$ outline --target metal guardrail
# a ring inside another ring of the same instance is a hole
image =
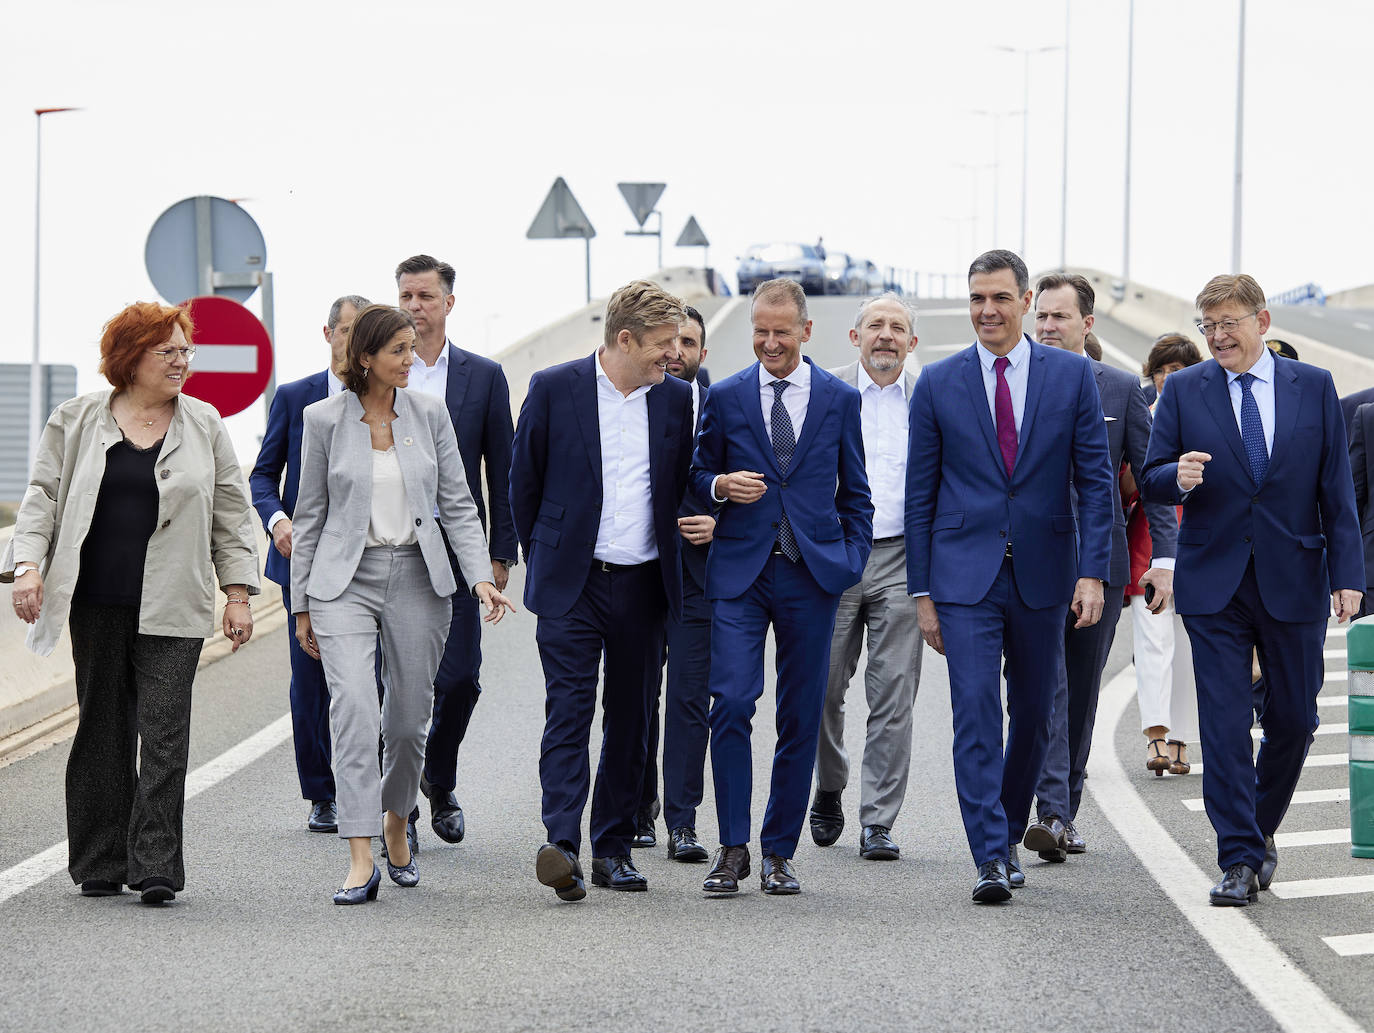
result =
[[[1310,282],[1301,286],[1268,297],[1266,302],[1270,305],[1313,305],[1324,306],[1326,302],[1326,292],[1318,285]]]

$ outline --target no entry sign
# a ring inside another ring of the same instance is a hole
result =
[[[213,404],[223,418],[245,409],[262,395],[272,371],[272,345],[266,330],[257,317],[237,302],[223,297],[205,296],[192,299],[188,304],[194,326],[193,343],[197,350],[192,366],[193,374],[186,382],[185,393]]]

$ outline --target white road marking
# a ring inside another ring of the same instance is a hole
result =
[[[1347,683],[1349,678],[1349,672],[1346,670],[1325,672],[1323,680],[1324,684]]]
[[[185,796],[188,800],[235,774],[292,737],[292,716],[288,713],[187,775]],[[67,866],[69,842],[65,840],[0,873],[0,904],[60,872]]]
[[[1213,908],[1208,902],[1208,892],[1216,876],[1205,874],[1166,831],[1132,786],[1116,754],[1115,731],[1123,712],[1135,697],[1135,671],[1129,667],[1101,689],[1092,753],[1101,761],[1094,764],[1088,788],[1101,809],[1142,863],[1144,868],[1237,979],[1286,1031],[1321,1029],[1330,1033],[1356,1033],[1362,1029],[1334,1002],[1238,908]]]
[[[1348,723],[1323,722],[1314,732],[1314,736],[1343,734],[1348,734],[1349,730]],[[1252,728],[1251,733],[1253,738],[1257,740],[1261,738],[1263,733],[1262,728]]]
[[[1374,875],[1366,875],[1289,881],[1271,883],[1270,892],[1282,899],[1290,899],[1331,896],[1374,892]]]
[[[1345,801],[1349,801],[1349,786],[1332,789],[1316,790],[1299,790],[1294,793],[1291,801],[1291,805]],[[1203,798],[1183,799],[1182,804],[1191,811],[1200,812],[1206,808]]]
[[[705,336],[708,341],[712,339],[716,332],[725,322],[733,312],[737,308],[747,299],[743,297],[737,296],[728,300],[708,323],[705,329]]]
[[[1332,767],[1343,766],[1349,763],[1349,753],[1309,754],[1304,762],[1304,767]],[[1191,763],[1191,774],[1195,775],[1203,773],[1204,764],[1200,762]]]
[[[1354,328],[1363,331],[1368,331],[1374,328],[1369,323],[1362,321],[1354,321],[1352,324]]]
[[[1348,695],[1319,696],[1316,702],[1318,707],[1325,706],[1346,706],[1348,703]]]
[[[1323,941],[1339,955],[1344,957],[1374,954],[1374,933],[1322,937]]]
[[[1287,833],[1277,832],[1274,837],[1276,846],[1281,848],[1288,847],[1346,844],[1350,842],[1350,827]]]
[[[1327,638],[1336,637],[1345,637],[1349,629],[1349,624],[1342,624],[1338,625],[1328,626],[1326,633]]]

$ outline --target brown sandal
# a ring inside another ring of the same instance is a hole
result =
[[[1186,775],[1190,773],[1191,765],[1184,757],[1186,746],[1185,742],[1178,740],[1167,740],[1167,744],[1170,748],[1170,763],[1168,769],[1172,775]]]
[[[1157,777],[1161,777],[1171,766],[1171,759],[1159,746],[1168,744],[1165,739],[1158,738],[1148,741],[1147,750],[1153,749],[1153,755],[1147,754],[1147,760],[1146,764],[1147,770],[1153,771]]]

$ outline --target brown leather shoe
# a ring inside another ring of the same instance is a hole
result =
[[[748,845],[738,846],[723,846],[718,849],[713,866],[703,884],[704,892],[715,894],[731,894],[739,892],[739,882],[751,873]]]
[[[790,859],[771,854],[764,857],[761,868],[761,888],[764,893],[772,895],[796,894],[800,892],[800,886]]]

